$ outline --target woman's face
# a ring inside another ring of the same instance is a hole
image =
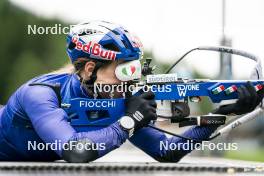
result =
[[[115,61],[110,64],[106,66],[99,69],[98,68],[97,74],[97,78],[95,82],[95,84],[107,85],[117,85],[121,84],[121,81],[117,78],[115,74],[115,70],[118,65],[119,64],[124,62],[122,61]],[[102,98],[110,98],[111,96],[114,98],[118,98],[122,97],[122,93],[124,92],[117,92],[114,87],[115,86],[112,86],[112,93],[108,92],[98,92]]]
[[[115,74],[115,70],[118,65],[119,64],[123,62],[121,61],[113,61],[113,62],[105,67],[101,67],[103,68],[98,69],[97,74],[97,78],[95,82],[95,83],[100,84],[120,84],[121,82],[122,81],[118,80]]]

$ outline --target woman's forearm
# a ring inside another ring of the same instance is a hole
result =
[[[118,123],[115,123],[108,127],[98,130],[87,132],[83,132],[75,133],[72,138],[68,141],[69,145],[73,145],[72,146],[71,150],[66,150],[62,152],[62,156],[66,161],[73,162],[89,162],[94,160],[103,156],[109,152],[121,146],[125,141],[128,137],[127,133],[121,129]],[[83,148],[83,150],[80,149]]]

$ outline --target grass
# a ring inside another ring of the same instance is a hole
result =
[[[228,151],[225,153],[225,157],[231,159],[243,160],[250,161],[255,161],[264,162],[264,149],[261,149],[257,150],[246,150],[232,151]]]

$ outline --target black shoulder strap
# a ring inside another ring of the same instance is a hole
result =
[[[31,86],[37,86],[37,85],[50,87],[55,93],[57,97],[59,103],[59,107],[61,107],[61,104],[62,100],[60,92],[61,88],[61,87],[59,83],[54,84],[50,85],[52,84],[40,83],[32,83],[28,85]]]

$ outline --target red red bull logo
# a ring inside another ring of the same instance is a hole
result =
[[[82,51],[87,53],[93,55],[102,59],[109,60],[115,60],[116,56],[116,52],[108,50],[103,49],[101,45],[97,43],[95,43],[91,41],[87,43],[83,44],[79,39],[78,37],[73,37],[72,40],[73,44],[74,42],[76,46],[74,47],[78,50],[82,50]]]
[[[132,43],[133,47],[142,48],[143,46],[143,45],[137,36],[132,36],[132,40],[133,42]]]

